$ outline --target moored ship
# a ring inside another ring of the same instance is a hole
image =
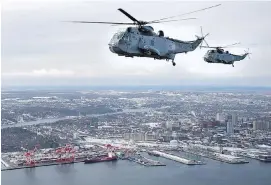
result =
[[[117,156],[113,155],[109,153],[108,156],[100,156],[84,160],[85,165],[86,164],[91,163],[104,162],[115,161],[117,160]]]

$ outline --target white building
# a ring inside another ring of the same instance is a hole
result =
[[[171,140],[170,142],[170,146],[172,146],[177,147],[178,145],[178,141],[176,140]]]
[[[221,113],[217,113],[216,116],[216,121],[223,121],[223,115]]]
[[[145,139],[145,134],[143,133],[125,133],[123,137],[124,137],[125,140],[142,141],[146,140]]]

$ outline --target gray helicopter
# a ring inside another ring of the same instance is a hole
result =
[[[225,46],[211,47],[208,45],[206,41],[205,42],[207,46],[200,46],[200,48],[215,48],[212,50],[208,50],[206,54],[204,56],[204,61],[206,61],[208,63],[218,63],[232,65],[234,68],[234,62],[239,61],[240,61],[246,58],[246,56],[249,56],[249,49],[246,51],[245,49],[245,53],[242,55],[238,55],[232,54],[227,51],[226,51],[222,48],[227,48],[241,43],[236,43],[229,45]]]
[[[77,21],[70,21],[76,23],[98,23],[102,24],[123,25],[135,25],[130,27],[126,28],[126,30],[115,33],[109,43],[109,48],[111,52],[116,54],[120,56],[131,57],[147,57],[155,59],[163,60],[163,59],[167,61],[171,60],[174,67],[176,64],[174,61],[176,54],[182,53],[186,53],[195,50],[202,42],[208,34],[204,36],[203,35],[200,37],[196,35],[197,39],[192,41],[183,41],[167,37],[164,36],[164,32],[161,30],[155,33],[153,27],[149,26],[149,24],[162,23],[176,21],[190,20],[195,18],[180,19],[174,20],[167,20],[169,19],[197,12],[216,7],[222,5],[220,4],[213,6],[191,12],[175,16],[168,17],[156,20],[150,21],[140,21],[136,19],[121,8],[117,9],[121,12],[134,22],[130,23],[116,22],[99,22]]]

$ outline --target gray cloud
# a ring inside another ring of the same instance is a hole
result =
[[[271,85],[270,63],[269,56],[271,45],[271,34],[270,16],[271,2],[221,2],[222,6],[203,12],[196,13],[185,17],[198,17],[196,20],[153,25],[156,31],[162,29],[167,36],[184,40],[190,40],[195,39],[195,34],[200,35],[200,26],[202,26],[205,33],[209,32],[210,36],[206,39],[210,45],[224,45],[239,41],[243,44],[238,47],[229,49],[234,53],[243,53],[245,48],[249,47],[253,54],[250,58],[237,63],[234,68],[224,65],[205,63],[202,58],[206,50],[202,49],[186,54],[181,54],[176,57],[177,67],[163,61],[140,58],[128,58],[120,57],[110,52],[108,48],[108,43],[112,35],[121,27],[102,25],[75,24],[60,22],[67,20],[123,21],[130,21],[116,9],[121,7],[139,19],[150,20],[187,12],[213,5],[218,2],[128,2],[95,2],[70,0],[72,1],[18,1],[2,3],[2,85],[22,84],[31,85],[35,84],[46,85],[51,82],[56,85],[69,83],[85,85],[92,84],[173,84],[183,85],[189,84],[262,85]]]

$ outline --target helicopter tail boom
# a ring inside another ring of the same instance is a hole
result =
[[[202,43],[202,38],[198,38],[197,40],[191,41],[187,41],[187,42],[175,40],[175,48],[174,52],[175,54],[180,53],[185,53],[193,51]]]

